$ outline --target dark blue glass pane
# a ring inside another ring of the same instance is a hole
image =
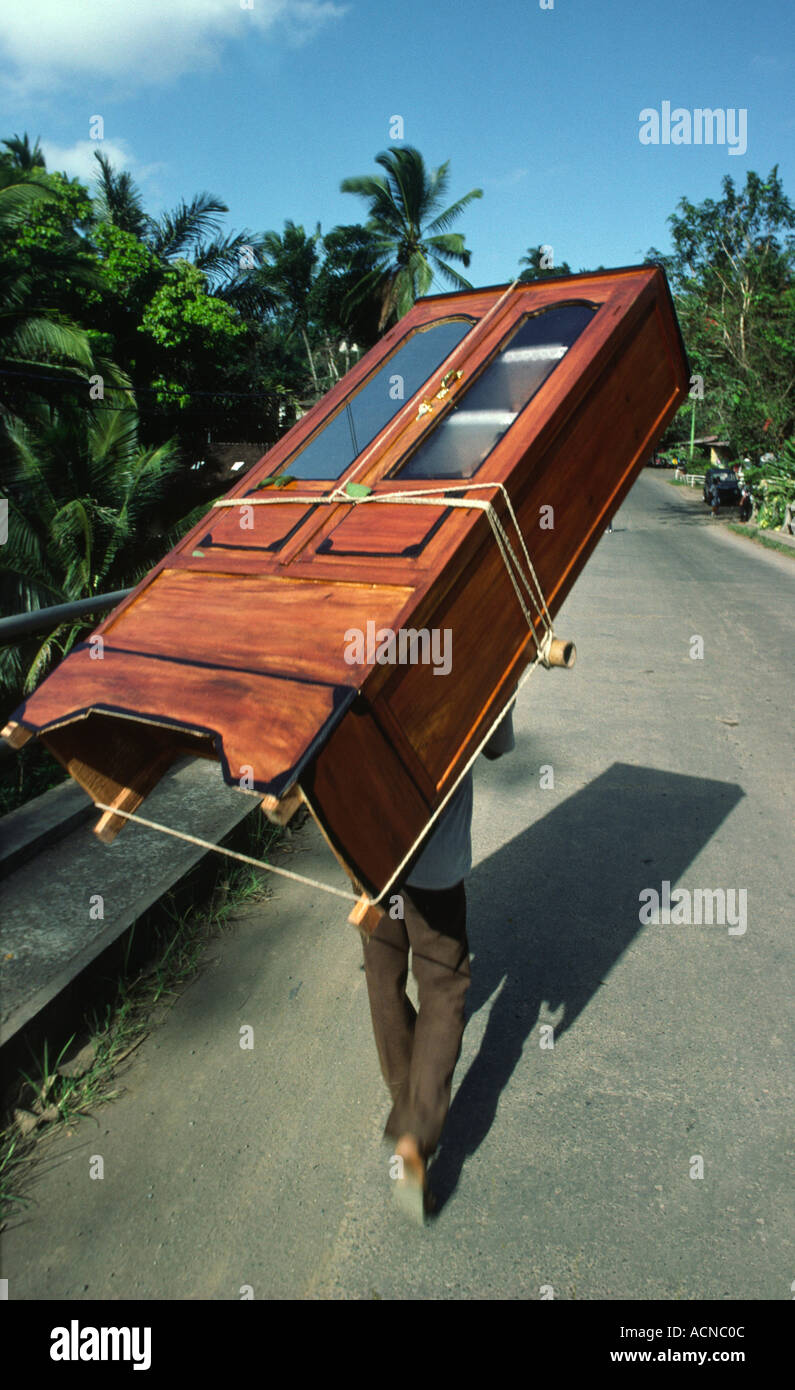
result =
[[[286,466],[284,471],[297,478],[331,480],[339,478],[403,406],[422,386],[472,327],[472,320],[459,318],[438,323],[414,332],[407,340],[340,410]]]
[[[424,440],[409,460],[396,471],[403,478],[470,479],[565,355],[571,345],[591,320],[595,311],[591,305],[575,304],[548,309],[525,319],[497,356],[459,400],[454,408]]]

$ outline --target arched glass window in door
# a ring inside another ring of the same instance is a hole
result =
[[[283,471],[296,479],[337,480],[407,402],[413,396],[444,361],[472,327],[475,319],[458,317],[433,323],[412,333],[342,406],[335,416],[322,425],[309,441],[286,465]]]
[[[596,309],[587,303],[554,306],[525,318],[500,351],[448,414],[424,438],[413,454],[394,471],[400,478],[447,479],[471,478],[553,371],[593,317]]]

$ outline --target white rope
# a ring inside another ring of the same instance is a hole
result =
[[[387,883],[376,898],[370,899],[374,904],[378,903],[396,881],[419,847],[421,843],[454,794],[508,711],[515,703],[519,689],[539,663],[541,657],[537,657],[523,674],[513,695],[491,725],[451,787]]]
[[[224,507],[285,504],[360,505],[364,503],[382,503],[472,508],[485,512],[510,579],[536,645],[537,656],[520,678],[515,692],[490,726],[454,782],[378,896],[370,901],[377,905],[398,878],[458,788],[507,712],[515,703],[520,688],[540,663],[548,667],[549,648],[553,639],[552,618],[507,490],[503,483],[464,483],[453,486],[442,484],[432,488],[352,497],[344,490],[362,469],[379,442],[377,438],[363,454],[354,472],[328,495],[296,495],[219,499],[212,507]],[[192,844],[353,902],[359,903],[358,895],[202,839],[193,835],[97,801],[97,808]],[[450,492],[467,492],[497,487],[502,494],[522,550],[528,573],[524,574],[501,521],[491,500],[449,497]],[[519,281],[517,277],[479,323],[481,329],[497,312]],[[544,630],[544,637],[539,641],[533,616],[522,596],[520,582],[529,597]],[[462,342],[450,358],[457,360],[472,343]],[[301,797],[318,820],[303,790]]]
[[[453,486],[440,485],[411,492],[372,493],[364,498],[351,498],[339,490],[324,498],[255,498],[247,502],[220,500],[214,506],[250,506],[258,503],[305,502],[345,503],[355,506],[365,502],[405,503],[410,506],[472,507],[486,513],[507,571],[536,646],[536,656],[519,681],[513,695],[485,733],[477,747],[438,806],[377,897],[369,899],[373,903],[379,903],[410,861],[454,794],[517,697],[521,687],[539,663],[549,667],[549,647],[553,637],[552,620],[522,532],[505,486],[502,482],[472,482]],[[97,801],[97,808],[125,818],[203,849],[210,849],[253,866],[334,895],[349,902],[359,902],[359,897],[312,878],[239,853],[193,835]],[[519,540],[530,578],[525,575],[492,502],[475,498],[449,498],[448,492],[468,492],[483,488],[500,488]],[[542,624],[544,637],[539,642],[534,618],[523,598],[517,580],[523,585]],[[310,800],[302,790],[303,798],[311,810]]]
[[[493,320],[520,280],[518,276],[473,328],[478,342],[483,339],[485,326]],[[445,376],[457,368],[457,363],[470,355],[474,345],[472,337],[467,333],[458,345],[448,356],[441,365],[446,368]],[[367,448],[346,481],[353,481],[363,470],[371,454],[377,450],[381,442],[380,433]],[[398,421],[402,415],[407,417],[414,409],[411,396],[403,408],[393,419]],[[397,433],[402,433],[402,428]]]
[[[325,883],[227,848],[133,813],[95,801],[96,808],[205,849],[268,871],[355,903],[360,902],[360,895],[341,890]],[[442,812],[492,735],[516,700],[519,690],[539,663],[538,656],[523,674],[513,695],[490,726],[457,778],[379,894],[368,901],[377,905],[399,877]],[[315,819],[319,820],[303,790],[301,795]]]
[[[358,505],[383,503],[397,505],[424,505],[476,509],[485,512],[524,616],[534,639],[539,658],[547,667],[549,649],[554,633],[548,607],[505,484],[500,482],[450,484],[439,484],[430,488],[352,497],[340,486],[328,495],[288,495],[245,499],[219,499],[212,506],[219,507],[290,504]],[[498,488],[503,497],[521,547],[528,573],[524,573],[492,501],[472,498],[452,498],[449,493]],[[520,582],[530,599],[545,632],[540,641],[535,628],[535,621],[520,591]]]
[[[506,487],[502,482],[464,483],[452,486],[441,484],[428,488],[351,498],[341,486],[326,496],[272,496],[241,501],[237,499],[222,499],[214,506],[239,506],[265,504],[311,503],[358,505],[372,503],[442,506],[479,509],[486,513],[502,558],[536,646],[537,655],[517,684],[516,692],[488,729],[454,782],[380,893],[369,901],[378,904],[410,861],[509,709],[515,702],[519,689],[539,663],[549,668],[549,650],[554,636],[551,615]],[[521,547],[528,573],[524,574],[501,520],[490,500],[449,497],[450,492],[467,492],[497,487],[502,494]],[[540,641],[535,628],[535,620],[520,591],[520,582],[531,601],[544,630]],[[302,790],[302,796],[318,821],[306,795]]]
[[[99,809],[124,818],[205,849],[215,851],[228,857],[257,867],[266,869],[280,876],[303,883],[308,886],[320,889],[348,901],[359,902],[358,896],[297,873],[283,869],[239,852],[228,849],[190,834],[147,819],[135,813],[127,812],[97,801],[93,804]]]

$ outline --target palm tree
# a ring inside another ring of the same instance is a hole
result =
[[[29,138],[26,132],[22,138],[15,135],[10,139],[6,139],[2,141],[9,153],[0,157],[10,162],[17,169],[26,172],[30,172],[37,168],[46,169],[45,159],[38,138],[34,147],[30,146]]]
[[[528,248],[528,254],[520,258],[520,264],[528,267],[519,275],[519,280],[523,283],[529,283],[541,279],[572,274],[570,265],[564,261],[559,266],[550,267],[542,264],[544,253],[551,248],[542,245]]]
[[[355,294],[363,296],[377,288],[383,298],[379,329],[383,329],[391,317],[401,318],[417,299],[430,289],[435,270],[458,290],[472,287],[449,263],[451,259],[469,267],[471,252],[465,248],[464,235],[447,231],[471,200],[482,197],[482,189],[473,189],[456,202],[445,208],[449,178],[449,161],[428,173],[419,150],[407,146],[378,154],[375,161],[386,170],[386,177],[366,175],[342,180],[341,191],[358,194],[370,200],[368,230],[372,231],[377,259],[376,267],[360,281]]]
[[[130,174],[125,171],[117,174],[106,155],[99,151],[95,151],[95,157],[100,167],[100,172],[97,176],[97,193],[95,201],[99,222],[108,222],[143,240],[150,227],[151,220],[145,212],[141,195]]]
[[[13,254],[14,232],[40,204],[56,197],[52,189],[0,162],[0,367],[2,386],[0,397],[0,415],[4,414],[20,395],[15,377],[34,370],[73,379],[86,379],[95,366],[87,335],[75,324],[37,301],[41,294],[41,280],[36,278],[28,261]],[[93,285],[96,277],[68,248],[60,248],[50,256],[51,269],[66,270],[75,282],[86,281]]]
[[[335,226],[323,238],[323,260],[313,285],[310,310],[312,323],[322,335],[330,370],[331,383],[340,378],[335,359],[339,349],[334,344],[348,339],[365,351],[376,343],[380,335],[378,324],[381,308],[380,297],[376,294],[357,300],[355,292],[360,281],[375,268],[376,260],[372,233],[360,224]]]
[[[210,293],[218,292],[212,287],[215,281],[228,290],[232,281],[239,287],[242,253],[248,247],[257,255],[262,245],[246,231],[219,239],[221,216],[229,211],[226,204],[206,192],[198,195],[188,204],[183,199],[175,209],[154,220],[144,209],[142,196],[130,173],[116,171],[106,156],[98,151],[94,153],[99,165],[96,202],[99,222],[108,222],[134,235],[149,248],[162,264],[177,259],[188,259],[206,274]]]
[[[97,194],[98,220],[108,222],[138,237],[163,262],[176,258],[187,259],[186,253],[197,250],[207,233],[217,233],[220,227],[219,216],[228,211],[227,205],[207,193],[197,195],[189,205],[182,200],[173,212],[166,212],[155,220],[145,212],[141,193],[128,171],[118,172],[103,153],[95,151],[100,170],[97,176]]]
[[[157,219],[150,219],[146,241],[155,254],[164,261],[176,258],[187,259],[201,247],[207,234],[220,232],[220,216],[228,211],[227,205],[206,192],[195,196],[189,205],[182,199],[173,211],[164,213]]]
[[[166,488],[182,466],[173,440],[152,448],[140,447],[135,409],[101,410],[88,414],[74,405],[55,410],[39,402],[25,422],[12,418],[5,427],[9,447],[4,476],[9,505],[8,541],[3,547],[0,574],[0,608],[6,612],[31,611],[135,584],[206,510],[206,501],[162,535],[157,520]],[[32,690],[57,654],[65,655],[86,626],[86,620],[60,624],[43,639],[0,651],[0,683],[7,691]]]
[[[319,255],[318,247],[321,240],[321,230],[319,222],[313,235],[308,235],[303,228],[287,218],[283,235],[271,230],[262,237],[264,264],[259,278],[276,294],[279,307],[287,311],[290,319],[302,338],[316,395],[321,393],[308,333],[312,295]]]

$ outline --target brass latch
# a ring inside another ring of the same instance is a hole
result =
[[[453,382],[459,379],[463,376],[463,369],[456,370],[452,369],[442,378],[441,388],[437,394],[437,398],[441,398],[445,396]]]
[[[452,369],[446,373],[441,382],[440,388],[432,399],[427,399],[423,400],[419,408],[416,420],[418,421],[425,415],[432,412],[433,408],[433,401],[442,399],[447,395],[452,384],[463,376],[463,369]]]

